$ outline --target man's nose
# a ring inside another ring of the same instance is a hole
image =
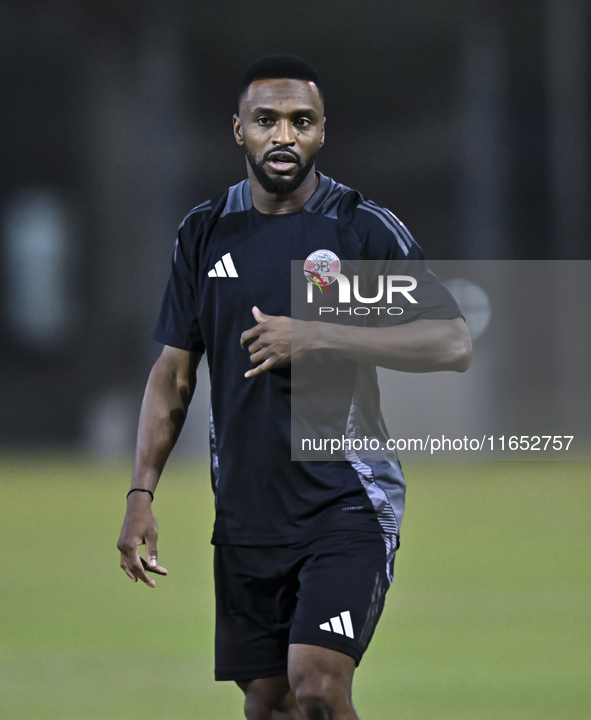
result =
[[[283,146],[295,145],[295,135],[291,123],[288,119],[284,119],[277,122],[272,141]]]

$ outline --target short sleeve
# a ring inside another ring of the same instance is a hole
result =
[[[424,259],[423,252],[406,227],[392,212],[368,200],[362,200],[355,209],[354,216],[354,226],[361,239],[363,248],[362,260],[419,260]]]
[[[403,311],[400,315],[380,313],[380,324],[387,325],[408,323],[420,319],[444,319],[463,318],[462,312],[453,296],[440,279],[429,268],[422,250],[404,224],[390,211],[368,200],[362,200],[356,207],[354,217],[355,228],[362,241],[363,260],[382,261],[381,272],[388,275],[408,276],[416,280],[416,287],[407,294],[395,292],[396,302]],[[394,283],[403,287],[408,283],[402,281]],[[409,296],[416,301],[410,303]]]
[[[154,337],[157,341],[170,346],[194,352],[205,353],[205,347],[196,315],[195,293],[196,269],[192,268],[189,237],[189,223],[181,225],[174,247],[171,272],[162,303],[159,317]]]

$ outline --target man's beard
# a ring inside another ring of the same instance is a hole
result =
[[[268,153],[264,156],[262,161],[258,163],[253,155],[248,148],[245,148],[246,158],[252,169],[255,176],[265,191],[271,194],[278,195],[287,195],[292,193],[301,185],[313,166],[316,158],[316,153],[309,157],[306,162],[302,166],[300,157],[294,155],[294,161],[297,157],[298,170],[294,176],[286,176],[277,175],[271,176],[266,173],[264,169]]]

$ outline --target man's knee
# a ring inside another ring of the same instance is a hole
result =
[[[290,647],[290,682],[298,708],[307,720],[324,720],[330,718],[348,718],[357,717],[354,713],[351,701],[351,684],[355,663],[351,658],[327,649],[301,645],[297,646]]]
[[[315,676],[311,674],[300,682],[294,692],[297,706],[307,720],[325,720],[329,718],[338,717],[345,710],[351,707],[345,689],[334,683],[334,679],[329,676]]]
[[[245,694],[244,713],[247,720],[272,720],[274,710],[288,714],[290,709],[290,704],[294,703],[286,676],[262,679],[247,682],[237,682]]]
[[[244,713],[246,720],[271,720],[272,716],[273,708],[264,698],[247,694],[245,697],[244,708]]]

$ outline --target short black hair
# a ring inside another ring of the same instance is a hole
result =
[[[238,97],[239,103],[249,86],[256,80],[282,78],[302,80],[312,82],[317,86],[320,97],[324,102],[324,94],[319,75],[311,65],[298,56],[286,54],[271,54],[263,57],[251,64],[242,77]]]

